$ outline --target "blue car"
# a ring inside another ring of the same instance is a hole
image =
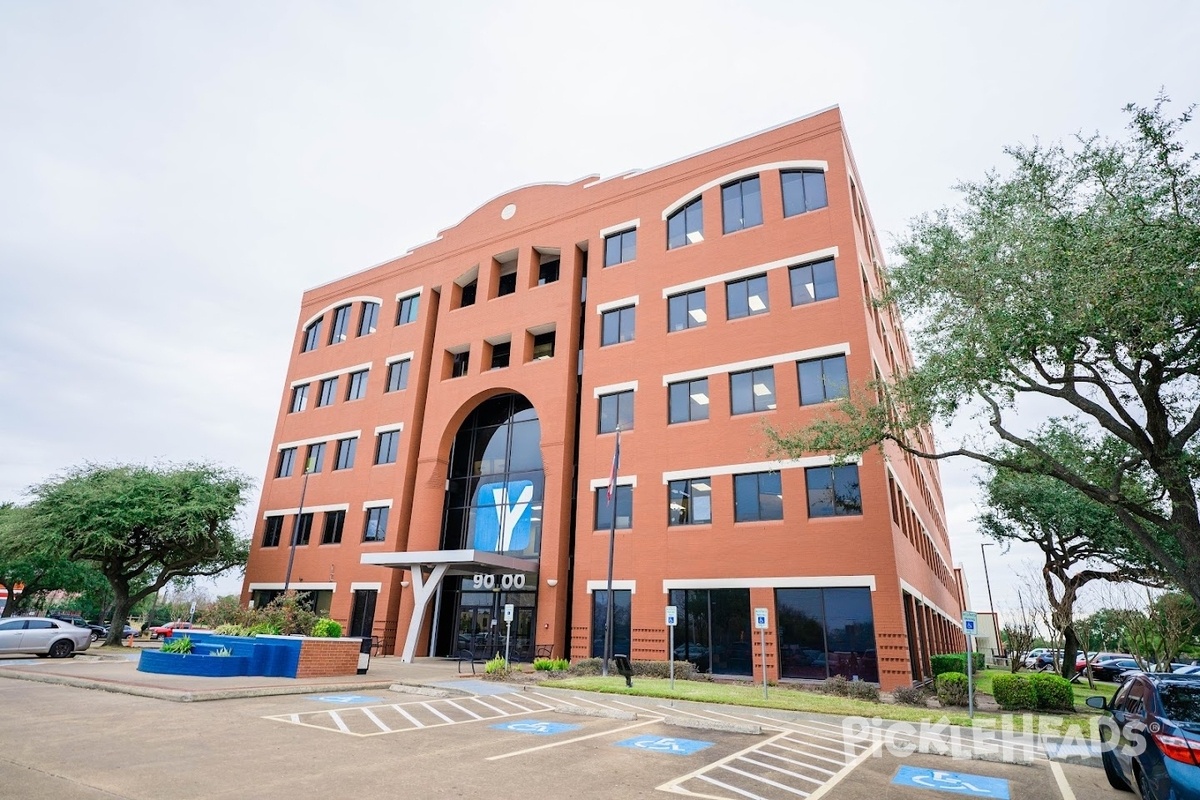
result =
[[[1130,677],[1108,704],[1103,697],[1091,697],[1086,701],[1089,706],[1109,711],[1119,733],[1108,726],[1101,727],[1103,765],[1109,782],[1114,788],[1138,792],[1143,800],[1200,800],[1200,676],[1168,673],[1141,673]]]

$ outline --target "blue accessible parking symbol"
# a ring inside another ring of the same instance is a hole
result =
[[[689,755],[712,746],[714,742],[648,735],[644,735],[614,743],[618,746],[631,748],[651,752],[684,756]]]
[[[900,767],[892,781],[894,785],[909,786],[978,797],[995,798],[999,800],[1010,800],[1008,781],[1004,779],[961,773],[906,766]]]
[[[550,735],[579,729],[582,725],[574,724],[548,722],[533,720],[520,720],[491,725],[493,729],[538,735]]]

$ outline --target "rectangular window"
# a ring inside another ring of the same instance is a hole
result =
[[[295,521],[294,540],[295,546],[306,546],[310,543],[313,518],[313,513],[302,513]]]
[[[759,369],[730,374],[731,413],[735,415],[773,410],[776,406],[774,375],[774,367],[765,367]]]
[[[320,383],[320,395],[318,399],[317,407],[321,407],[330,405],[335,402],[337,389],[338,377],[323,379]]]
[[[459,302],[459,308],[468,307],[475,304],[477,297],[477,290],[478,284],[476,279],[461,287]]]
[[[628,590],[614,590],[613,625],[611,640],[612,654],[631,655],[631,600],[632,592]],[[592,630],[592,658],[603,658],[605,652],[607,620],[608,616],[607,601],[608,593],[606,589],[593,591]]]
[[[816,404],[848,396],[848,381],[846,356],[835,356],[821,359],[797,362],[801,405]]]
[[[369,370],[363,370],[350,374],[347,395],[347,401],[361,399],[366,396],[369,374]]]
[[[296,447],[282,449],[279,454],[276,477],[281,478],[290,477],[293,473],[296,454]]]
[[[726,185],[722,189],[723,231],[726,234],[763,224],[760,183],[758,175]]]
[[[400,361],[394,362],[388,365],[388,379],[386,392],[390,392],[402,390],[406,388],[408,379],[410,364],[410,359],[405,359]]]
[[[609,530],[612,524],[614,507],[616,514],[616,529],[630,529],[632,525],[632,486],[624,485],[617,485],[615,489],[611,502],[608,498],[608,487],[603,487],[595,491],[596,505],[595,530]]]
[[[781,677],[822,680],[832,675],[843,675],[847,680],[878,681],[878,668],[874,630],[871,590],[865,587],[777,589],[775,594]]]
[[[767,313],[769,307],[766,275],[760,275],[726,283],[727,299],[727,319],[736,319],[759,314]]]
[[[452,364],[451,377],[461,377],[467,374],[469,367],[469,350],[464,352],[452,354]]]
[[[305,463],[305,472],[320,473],[323,469],[323,460],[326,447],[325,443],[308,445]]]
[[[783,520],[783,512],[781,479],[778,471],[734,475],[735,522],[771,520]]]
[[[377,440],[375,463],[377,465],[394,463],[397,458],[397,452],[400,435],[400,431],[387,431],[379,434]]]
[[[517,286],[517,277],[516,266],[511,266],[511,271],[505,272],[499,275],[497,290],[497,296],[504,296],[515,293]]]
[[[305,336],[301,352],[307,352],[316,349],[319,345],[319,339],[322,320],[318,319],[305,329]]]
[[[271,516],[266,518],[262,543],[262,547],[277,547],[280,542],[283,522],[284,518],[281,516]]]
[[[341,543],[346,512],[343,510],[325,512],[324,524],[321,543],[325,545]]]
[[[418,315],[420,295],[413,295],[399,300],[397,319],[396,325],[408,324],[415,321]]]
[[[832,258],[815,263],[791,267],[789,271],[792,305],[796,306],[816,301],[838,297],[835,263]]]
[[[668,218],[668,250],[694,243],[703,242],[703,215],[702,198],[698,198],[681,208]]]
[[[334,470],[351,469],[354,465],[357,443],[357,437],[338,440]]]
[[[510,362],[511,350],[511,342],[500,342],[492,345],[491,362],[490,369],[496,369],[508,367]]]
[[[309,383],[304,385],[293,387],[290,409],[290,413],[296,413],[304,411],[307,406],[309,387]]]
[[[686,293],[672,296],[668,299],[669,309],[669,331],[676,331],[703,326],[707,322],[706,303],[706,293],[703,288]]]
[[[371,334],[377,331],[378,317],[380,304],[375,302],[365,301],[362,304],[358,334],[359,337]]]
[[[824,517],[862,514],[862,506],[857,465],[849,465],[805,468],[805,475],[808,500],[808,517]]]
[[[605,237],[605,257],[604,266],[608,267],[634,260],[636,256],[636,228],[613,234]]]
[[[538,286],[558,281],[560,272],[560,259],[557,257],[550,257],[542,256],[543,259],[539,265]]]
[[[825,175],[822,171],[783,171],[781,175],[784,211],[784,216],[788,217],[827,206]]]
[[[623,430],[629,430],[633,428],[634,422],[634,390],[629,390],[612,394],[602,395],[599,399],[599,433],[610,433],[616,431],[618,426]]]
[[[606,346],[633,340],[635,325],[635,306],[628,306],[623,308],[606,311],[601,316],[602,325],[601,338],[601,346]]]
[[[711,486],[709,478],[697,478],[689,480],[670,481],[668,485],[668,526],[678,526],[711,523]]]
[[[555,341],[556,335],[555,330],[543,333],[533,336],[532,360],[536,360],[545,359],[553,357],[555,349]]]
[[[333,322],[331,327],[329,344],[335,344],[343,341],[347,338],[351,307],[350,305],[345,305],[334,310]]]
[[[669,424],[709,419],[709,405],[708,378],[697,379],[697,380],[674,383],[669,386]]]
[[[389,507],[374,507],[366,510],[366,516],[363,539],[365,541],[385,541]]]

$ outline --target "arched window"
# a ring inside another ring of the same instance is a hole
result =
[[[667,219],[668,233],[668,249],[671,249],[703,241],[703,216],[702,197],[697,198],[679,209]]]

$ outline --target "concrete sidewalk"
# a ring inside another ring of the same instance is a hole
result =
[[[139,652],[107,650],[93,654],[81,654],[72,659],[48,660],[33,658],[0,666],[0,678],[17,679],[107,691],[180,702],[186,702],[322,692],[350,692],[386,688],[394,684],[418,686],[444,685],[457,679],[479,678],[468,673],[459,676],[456,661],[439,658],[422,658],[411,664],[404,663],[397,657],[372,657],[366,675],[300,679],[253,676],[221,678],[157,674],[137,671]]]

